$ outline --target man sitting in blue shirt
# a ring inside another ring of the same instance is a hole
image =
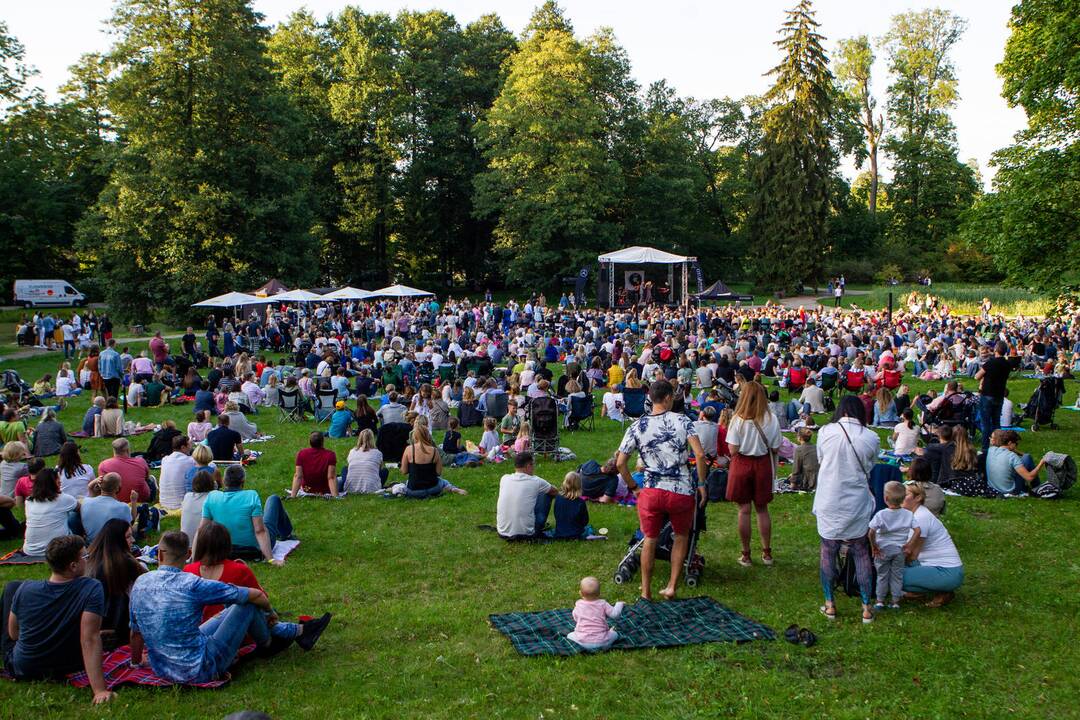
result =
[[[312,649],[331,618],[329,612],[318,619],[299,624],[278,622],[263,590],[237,586],[207,579],[181,571],[189,556],[189,541],[185,533],[173,531],[162,534],[158,547],[159,569],[140,576],[132,586],[130,603],[131,651],[132,664],[135,668],[142,662],[144,647],[151,667],[158,676],[176,683],[205,683],[220,677],[232,664],[245,636],[250,634],[260,648],[269,650],[273,639],[277,639],[275,650],[294,640],[304,650]],[[211,604],[226,604],[226,609],[206,622],[202,623],[203,607]]]

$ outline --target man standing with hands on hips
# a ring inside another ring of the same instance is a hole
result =
[[[636,497],[641,530],[645,537],[641,553],[642,598],[651,600],[651,580],[658,538],[665,522],[670,521],[674,532],[669,584],[659,592],[666,599],[674,599],[680,574],[688,551],[689,535],[698,505],[705,505],[707,468],[705,454],[694,429],[694,422],[685,415],[671,412],[675,390],[669,381],[659,380],[649,386],[652,414],[643,416],[628,427],[618,451],[616,462],[621,477]],[[629,458],[636,451],[645,467],[643,485],[639,487],[632,478],[629,469]],[[696,459],[696,479],[691,477],[687,463],[690,449]]]

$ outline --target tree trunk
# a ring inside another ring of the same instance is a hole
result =
[[[876,140],[870,142],[869,162],[871,174],[869,194],[869,210],[872,216],[876,214],[877,199],[879,182],[878,163],[878,149]]]

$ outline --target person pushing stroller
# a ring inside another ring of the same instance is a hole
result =
[[[641,596],[651,601],[651,579],[659,535],[666,522],[670,522],[674,533],[669,584],[659,592],[666,599],[673,599],[689,546],[689,535],[698,505],[704,505],[707,500],[706,489],[707,465],[704,451],[694,429],[694,423],[685,415],[671,412],[674,396],[674,387],[667,380],[658,380],[649,387],[652,412],[633,422],[628,428],[620,445],[616,460],[619,473],[629,489],[635,494],[641,530],[645,537],[641,552]],[[644,481],[640,487],[632,478],[629,468],[629,458],[636,451],[644,465]],[[687,459],[691,449],[696,459],[696,479],[691,478]]]

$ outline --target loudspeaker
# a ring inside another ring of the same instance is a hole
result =
[[[609,287],[608,272],[602,269],[598,276],[597,303],[598,307],[608,307],[609,295]]]

